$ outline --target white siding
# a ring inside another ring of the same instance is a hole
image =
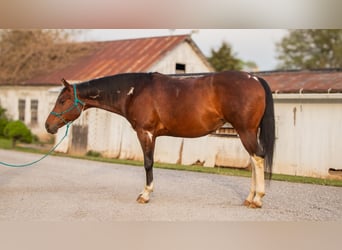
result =
[[[277,94],[275,98],[276,134],[276,144],[274,160],[274,172],[279,173],[296,175],[325,177],[329,176],[329,168],[342,169],[342,166],[338,157],[342,149],[342,135],[340,131],[342,126],[342,94],[337,94],[328,96],[323,94],[319,95],[307,95]],[[223,166],[246,167],[249,162],[249,156],[243,147],[239,138],[205,136],[200,138],[188,139],[169,137],[161,137],[157,138],[155,153],[155,162],[179,163],[190,165],[198,161],[204,162],[204,166]],[[100,112],[106,119],[95,123],[96,118],[90,122],[89,149],[98,151],[107,156],[125,159],[143,160],[142,152],[135,133],[128,122],[122,117],[100,110],[92,110],[91,112]]]
[[[338,157],[342,149],[342,135],[341,131],[342,125],[342,94],[332,94],[328,95],[322,94],[306,94],[304,95],[284,94],[282,95],[275,95],[275,109],[277,120],[277,136],[275,156],[275,164],[274,168],[275,172],[279,173],[310,176],[318,176],[325,177],[329,175],[329,168],[342,169],[342,165]]]
[[[149,69],[148,71],[153,72],[158,72],[166,74],[176,74],[175,69],[176,63],[181,63],[186,65],[186,73],[192,73],[207,72],[212,71],[204,62],[193,49],[188,43],[181,43],[175,48],[171,51],[167,53],[164,57]]]
[[[92,109],[85,112],[89,113],[89,119],[88,150],[93,150],[101,153],[105,156],[123,159],[142,160],[142,152],[135,132],[132,128],[128,121],[124,118],[120,116],[103,110],[97,109]]]

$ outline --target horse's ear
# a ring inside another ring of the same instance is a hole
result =
[[[70,88],[70,85],[63,77],[62,80],[61,80],[64,86],[68,88],[69,86]]]

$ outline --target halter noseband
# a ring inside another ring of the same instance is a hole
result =
[[[53,111],[49,113],[55,116],[62,120],[65,124],[69,124],[68,123],[62,116],[62,115],[71,111],[75,108],[80,112],[82,112],[83,107],[85,106],[85,103],[78,99],[77,93],[76,90],[76,86],[74,83],[73,87],[74,97],[74,101],[73,105],[66,110],[59,113]],[[82,109],[78,106],[79,103],[82,107]]]

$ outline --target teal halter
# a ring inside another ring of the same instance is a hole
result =
[[[80,113],[82,110],[78,105],[79,103],[82,107],[82,109],[85,105],[85,103],[78,99],[77,93],[76,90],[76,86],[74,83],[73,87],[74,97],[74,101],[73,105],[66,110],[58,113],[53,111],[49,113],[57,117],[62,120],[65,124],[69,124],[68,123],[62,116],[62,115],[71,111],[76,108]]]

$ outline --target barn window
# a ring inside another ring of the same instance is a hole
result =
[[[181,74],[186,73],[186,65],[181,63],[176,63],[175,70],[176,74]]]
[[[230,123],[225,123],[225,124],[214,132],[213,131],[213,135],[220,136],[234,137],[238,137],[238,135],[236,131]]]
[[[31,124],[37,124],[38,122],[38,100],[31,100]]]
[[[26,101],[23,99],[19,99],[18,104],[18,112],[19,116],[18,118],[19,120],[24,122],[25,120],[25,107]]]

